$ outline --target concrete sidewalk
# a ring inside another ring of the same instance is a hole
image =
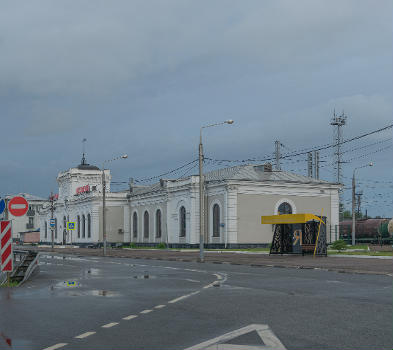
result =
[[[257,267],[281,267],[303,269],[323,269],[331,271],[351,273],[379,274],[393,276],[392,259],[380,259],[371,257],[367,259],[347,256],[345,257],[318,257],[295,255],[242,254],[233,252],[218,253],[210,251],[205,257],[205,262],[220,264],[224,263],[238,265],[247,265]],[[174,261],[198,261],[199,255],[198,251],[147,250],[134,249],[108,249],[107,256],[112,257],[140,259],[148,259]],[[102,256],[102,249],[82,248],[55,248],[54,252],[65,254],[73,254],[83,256]],[[50,252],[52,248],[46,247],[31,247],[21,246],[17,249],[32,249],[45,252]]]

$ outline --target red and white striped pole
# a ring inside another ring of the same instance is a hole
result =
[[[1,271],[7,272],[8,285],[10,284],[9,277],[10,279],[10,274],[13,270],[13,263],[12,240],[12,224],[10,220],[5,221],[0,221],[0,251]]]

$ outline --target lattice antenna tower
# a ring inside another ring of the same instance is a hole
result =
[[[341,145],[343,141],[342,126],[346,125],[346,121],[347,117],[344,113],[344,110],[340,116],[337,116],[334,109],[334,113],[330,125],[334,126],[333,133],[334,142],[335,146],[334,155],[336,166],[336,183],[342,183],[342,156]],[[340,214],[342,213],[343,193],[342,188],[339,193],[340,210]]]

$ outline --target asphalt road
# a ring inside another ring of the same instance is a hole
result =
[[[392,349],[392,277],[384,275],[355,274],[321,270],[242,266],[222,264],[116,258],[66,256],[42,253],[40,273],[22,286],[17,288],[0,288],[0,349],[37,350],[49,348],[69,350],[88,349],[184,349],[251,324],[267,324],[287,349]]]

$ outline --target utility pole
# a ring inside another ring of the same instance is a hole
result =
[[[361,192],[360,190],[357,194],[356,192],[357,200],[356,202],[357,206],[357,212],[358,218],[360,218],[361,210],[361,197],[363,194],[362,190]]]
[[[319,179],[319,151],[313,151],[314,155],[314,177],[315,179]]]
[[[344,115],[344,111],[339,117],[336,114],[334,110],[334,114],[330,124],[334,127],[334,134],[333,132],[335,147],[335,151],[334,155],[336,160],[336,172],[337,170],[336,181],[338,183],[342,183],[342,170],[341,166],[342,162],[341,155],[342,155],[341,150],[341,145],[343,141],[342,130],[342,126],[346,125],[346,121],[347,117]],[[339,215],[342,220],[343,204],[342,206],[343,198],[343,191],[341,188],[339,191]]]
[[[106,224],[106,207],[105,209],[106,203],[106,188],[105,167],[105,163],[108,163],[116,160],[123,159],[127,159],[129,155],[126,154],[119,156],[109,160],[104,161],[102,165],[102,193],[103,191],[102,200],[102,221],[103,225],[102,229],[103,235],[103,255],[106,256],[107,249],[107,245]]]
[[[307,163],[308,173],[308,177],[312,178],[313,176],[313,165],[312,152],[308,152],[307,155]]]
[[[54,198],[53,193],[52,191],[50,196],[51,208],[51,222],[53,221],[54,217]],[[51,248],[53,252],[54,250],[54,226],[53,228],[51,224],[50,226],[51,230]]]
[[[354,246],[356,241],[355,237],[356,233],[356,226],[355,209],[356,203],[355,190],[356,186],[355,181],[355,170],[353,171],[352,186],[352,246]]]
[[[204,204],[204,186],[203,165],[204,157],[203,153],[202,134],[202,130],[206,128],[219,126],[226,124],[232,124],[235,122],[232,120],[226,120],[226,121],[203,126],[200,129],[199,155],[199,207],[200,211],[199,215],[200,215],[199,221],[200,237],[199,248],[200,246],[200,253],[199,262],[204,262],[204,249],[205,237]]]
[[[356,218],[355,214],[356,200],[356,189],[355,174],[356,170],[370,166],[370,167],[374,165],[371,161],[370,163],[359,167],[354,168],[353,172],[352,183],[352,245],[354,246],[356,242]]]
[[[279,140],[276,140],[275,143],[275,150],[276,166],[276,170],[281,170],[280,163],[281,154],[280,153],[280,148],[281,144]]]
[[[199,199],[200,209],[199,213],[200,215],[199,225],[200,227],[200,255],[199,260],[200,262],[204,262],[204,190],[203,167],[203,160],[204,156],[203,155],[202,132],[202,127],[200,131],[199,155],[199,195],[200,201]]]
[[[106,217],[105,213],[106,187],[105,172],[104,168],[104,164],[103,163],[102,170],[102,186],[103,196],[102,207],[103,227],[103,255],[106,256],[106,248],[107,243],[106,238]]]

